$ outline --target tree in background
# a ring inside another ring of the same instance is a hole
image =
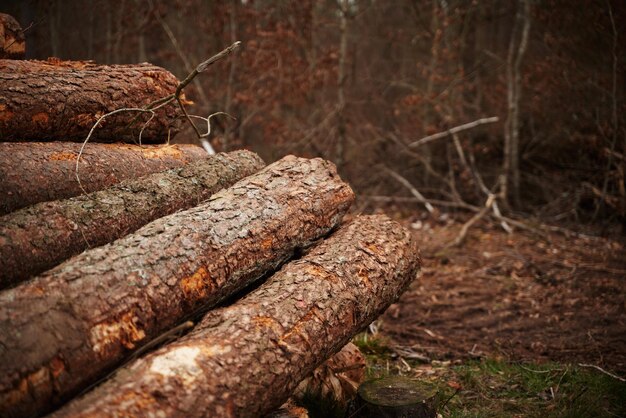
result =
[[[196,102],[194,113],[205,114],[226,110],[238,119],[218,121],[216,146],[224,150],[248,146],[270,161],[288,153],[324,157],[336,161],[342,173],[370,204],[394,195],[429,200],[432,204],[478,210],[492,193],[499,194],[494,204],[508,202],[512,210],[538,215],[549,221],[573,221],[626,219],[626,194],[624,184],[626,146],[624,86],[625,53],[618,29],[626,23],[623,3],[616,0],[592,0],[582,5],[564,0],[473,1],[447,0],[381,2],[370,0],[307,0],[299,2],[236,0],[225,1],[197,0],[91,0],[3,1],[4,11],[15,16],[25,28],[34,22],[27,34],[27,54],[31,58],[93,59],[102,63],[127,63],[147,60],[184,77],[194,65],[238,39],[245,45],[236,58],[216,64],[209,77],[198,77],[185,93]],[[498,123],[483,123],[424,142],[420,140],[487,117],[498,117]],[[179,136],[178,141],[192,140],[192,134]]]

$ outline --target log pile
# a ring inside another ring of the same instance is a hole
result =
[[[363,376],[363,360],[353,345],[334,355],[392,303],[416,276],[420,263],[418,251],[407,229],[383,215],[361,216],[342,221],[355,197],[329,161],[288,156],[266,167],[257,155],[244,150],[207,157],[198,146],[133,146],[121,144],[87,144],[79,164],[82,189],[74,177],[80,143],[29,141],[82,140],[99,113],[131,105],[126,94],[113,94],[122,82],[144,105],[167,94],[178,81],[155,73],[145,65],[94,69],[93,63],[41,62],[0,60],[0,85],[7,86],[0,96],[0,140],[0,171],[0,287],[14,286],[0,291],[0,417],[39,416],[54,411],[56,417],[85,416],[262,416],[285,406],[272,416],[306,416],[306,411],[294,405],[307,392],[348,400]],[[92,139],[108,143],[137,135],[120,133],[131,121],[123,116],[103,126]],[[173,122],[166,111],[148,136],[158,140]],[[31,89],[45,89],[51,92],[42,105],[34,102]],[[66,101],[67,83],[80,85],[71,95],[76,107]],[[93,106],[102,92],[108,92],[105,107]]]

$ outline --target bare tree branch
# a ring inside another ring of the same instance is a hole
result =
[[[490,117],[486,118],[482,118],[475,121],[454,127],[445,131],[430,135],[408,144],[409,147],[417,147],[433,141],[437,139],[443,138],[457,133],[466,130],[485,124],[497,122],[500,119],[497,117]]]
[[[385,171],[392,177],[407,188],[416,198],[419,202],[423,203],[426,208],[428,212],[432,214],[434,212],[434,208],[424,196],[405,178],[393,170],[385,166],[384,167]]]

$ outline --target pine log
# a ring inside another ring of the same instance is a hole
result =
[[[93,125],[102,115],[121,108],[140,108],[156,100],[174,93],[178,84],[177,78],[165,69],[146,63],[130,65],[98,65],[89,61],[62,61],[52,58],[45,61],[0,60],[0,141],[49,141],[53,140],[84,141]],[[151,115],[134,112],[121,112],[105,119],[92,135],[91,142],[138,141],[140,131]],[[154,118],[146,124],[142,134],[142,141],[146,143],[166,142],[169,131],[174,136],[180,124],[178,106],[172,103],[155,112]],[[138,114],[139,122],[128,126]]]
[[[42,413],[100,378],[135,350],[183,321],[216,304],[247,286],[276,267],[300,248],[322,237],[338,224],[354,198],[353,192],[338,176],[333,164],[320,159],[309,160],[289,156],[215,194],[204,204],[156,220],[133,233],[110,244],[84,252],[42,275],[0,294],[0,416],[29,416]]]
[[[264,162],[255,154],[248,151],[238,151],[228,154],[220,154],[191,163],[184,167],[153,174],[134,180],[127,180],[107,189],[68,199],[40,203],[0,217],[0,289],[9,286],[52,268],[61,262],[89,248],[106,244],[137,230],[142,226],[154,220],[177,211],[190,208],[209,198],[212,194],[263,168]]]
[[[26,47],[24,33],[20,25],[15,18],[7,14],[0,13],[0,59],[24,59]]]
[[[97,388],[57,412],[53,417],[98,417],[127,415],[141,417],[153,416],[172,417],[257,417],[274,410],[285,402],[299,382],[373,320],[395,300],[415,277],[419,266],[418,251],[407,230],[383,215],[360,217],[343,227],[300,259],[287,264],[257,289],[230,306],[209,312],[190,334],[135,361]]]
[[[79,195],[83,193],[76,179],[75,168],[81,144],[65,142],[39,143],[0,143],[0,215],[40,202],[67,198]],[[189,162],[208,157],[206,152],[201,147],[193,145],[151,145],[141,146],[122,144],[102,144],[92,143],[85,147],[79,163],[79,178],[86,192],[91,192],[103,189],[126,179],[131,179],[148,174],[182,166]]]

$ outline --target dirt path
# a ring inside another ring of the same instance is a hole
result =
[[[626,253],[623,243],[604,239],[577,237],[568,238],[560,234],[553,234],[546,240],[519,231],[510,236],[495,226],[483,223],[471,229],[464,247],[442,251],[442,246],[456,237],[461,226],[458,222],[409,222],[421,244],[424,263],[423,275],[383,317],[381,332],[396,344],[408,347],[432,359],[454,359],[485,356],[505,358],[509,360],[548,360],[591,363],[623,374],[626,370]]]

